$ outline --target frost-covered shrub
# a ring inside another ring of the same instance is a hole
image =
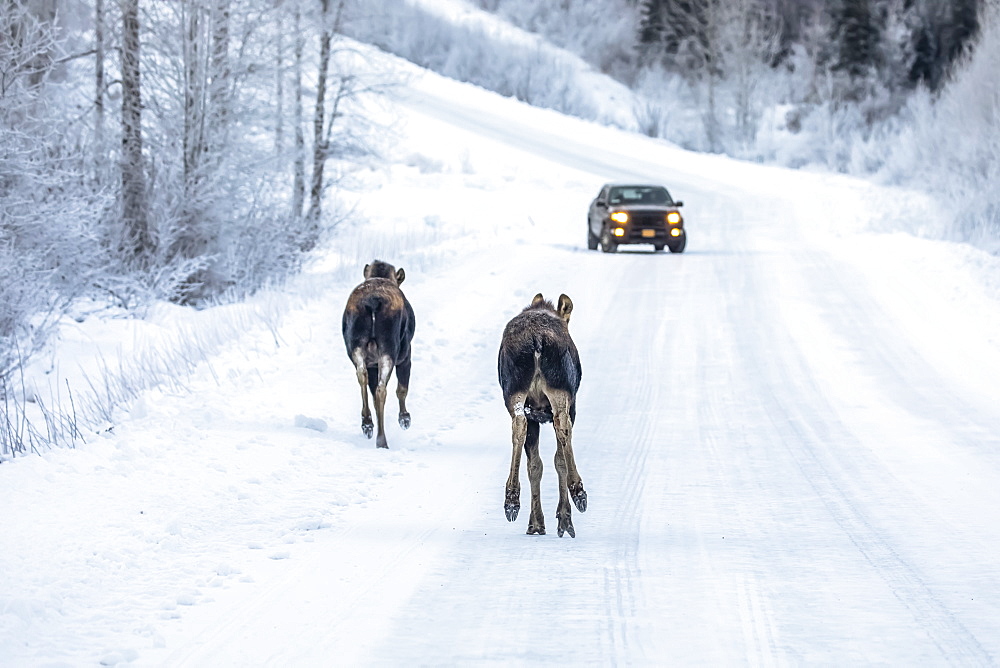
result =
[[[702,122],[695,98],[695,94],[689,83],[679,76],[657,67],[650,67],[643,71],[636,83],[637,101],[633,109],[637,125],[641,131],[648,136],[662,138],[692,150],[702,150],[706,147]]]
[[[954,218],[939,230],[942,236],[975,243],[994,252],[1000,252],[1000,91],[997,87],[997,74],[1000,70],[1000,6],[992,2],[984,16],[982,32],[973,52],[936,99],[926,92],[913,96],[906,110],[909,122],[907,129],[901,133],[884,174],[889,180],[917,186],[939,195]]]
[[[54,27],[45,24],[22,2],[9,2],[0,7],[0,68],[3,81],[0,91],[0,384],[44,343],[53,324],[72,297],[88,290],[93,277],[108,264],[99,225],[108,207],[108,198],[86,181],[84,161],[91,151],[78,132],[79,125],[66,122],[79,112],[62,108],[62,97],[69,93],[50,79],[57,70],[62,47]]]

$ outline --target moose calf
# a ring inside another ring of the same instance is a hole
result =
[[[396,270],[391,264],[376,260],[364,268],[364,281],[354,289],[349,297],[342,319],[342,330],[348,354],[356,369],[362,397],[362,430],[369,439],[373,434],[373,426],[368,399],[368,389],[374,394],[377,420],[377,448],[388,448],[384,430],[384,406],[387,394],[387,385],[395,366],[397,370],[397,395],[399,402],[399,424],[404,430],[410,426],[410,416],[405,407],[411,368],[411,342],[415,328],[415,316],[411,306],[399,287],[405,277],[403,269]]]
[[[515,521],[520,507],[520,487],[519,472],[522,447],[528,458],[527,467],[532,497],[528,534],[546,534],[540,499],[540,482],[543,468],[539,452],[539,424],[552,421],[556,436],[555,466],[559,479],[559,500],[556,514],[560,538],[566,532],[576,537],[571,517],[570,497],[580,512],[587,510],[587,496],[575,463],[572,445],[572,430],[576,413],[576,396],[582,374],[578,351],[568,331],[568,324],[573,308],[572,300],[564,294],[559,297],[557,308],[537,293],[530,305],[508,323],[504,331],[499,352],[498,373],[505,403],[512,420],[512,461],[506,488],[505,510],[508,521]]]

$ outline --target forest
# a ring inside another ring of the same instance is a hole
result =
[[[325,211],[328,191],[338,182],[337,162],[363,160],[368,150],[363,139],[368,118],[357,108],[380,84],[353,75],[354,48],[335,43],[345,3],[168,2],[43,0],[13,0],[0,7],[0,135],[0,260],[5,277],[0,288],[0,379],[5,380],[46,341],[57,319],[70,310],[114,307],[139,314],[156,299],[194,305],[237,299],[296,271],[303,257],[337,221],[337,211]]]
[[[907,232],[970,243],[993,252],[1000,250],[1000,133],[1000,105],[994,73],[1000,65],[1000,5],[994,0],[570,0],[540,3],[529,0],[476,0],[479,6],[544,39],[535,48],[511,45],[496,49],[498,38],[469,21],[457,22],[402,0],[378,0],[389,20],[383,25],[356,23],[358,37],[429,68],[544,107],[603,122],[610,120],[578,93],[585,84],[548,46],[552,44],[579,55],[595,69],[622,82],[634,93],[629,128],[697,151],[721,153],[742,159],[791,167],[846,173],[931,193],[942,202],[941,219],[915,222]]]
[[[60,319],[113,308],[137,317],[158,299],[195,307],[239,299],[294,274],[317,244],[327,243],[346,210],[337,197],[358,167],[378,164],[380,153],[393,150],[375,109],[394,86],[393,73],[364,69],[364,42],[443,74],[537,105],[600,122],[612,122],[689,149],[796,168],[848,173],[930,193],[942,202],[942,220],[916,222],[910,232],[1000,250],[1000,90],[1000,11],[994,0],[473,0],[469,3],[407,0],[6,0],[0,8],[0,392],[4,402],[13,401],[17,369],[45,346]],[[606,119],[600,106],[588,103],[579,69],[566,65],[566,51],[628,88],[627,121]],[[470,8],[503,17],[533,40],[512,42],[466,18]]]

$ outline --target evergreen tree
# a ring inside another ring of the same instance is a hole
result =
[[[921,21],[913,39],[915,58],[909,73],[909,83],[926,85],[932,91],[940,90],[956,60],[967,50],[979,32],[979,15],[981,0],[952,0],[946,4],[933,0],[924,0],[920,7]]]
[[[719,0],[643,0],[639,37],[640,43],[646,46],[645,51],[651,56],[659,56],[668,69],[683,73],[702,68],[710,58],[708,16],[712,4]]]
[[[924,83],[932,90],[936,90],[939,85],[939,69],[938,65],[940,61],[937,36],[930,25],[924,24],[919,28],[914,41],[914,60],[909,73],[909,79],[912,84]]]
[[[944,56],[946,60],[945,66],[950,67],[956,59],[964,53],[979,32],[978,0],[953,0],[951,4],[950,19],[947,26],[947,47]]]
[[[880,64],[880,52],[881,32],[879,22],[871,0],[840,0],[832,11],[832,38],[836,52],[835,70],[843,71],[853,80],[862,79]]]
[[[644,0],[641,9],[640,27],[638,36],[640,45],[645,46],[654,45],[659,46],[662,42],[665,29],[662,13],[659,8],[663,4],[663,0]]]

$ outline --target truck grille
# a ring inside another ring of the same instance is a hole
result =
[[[646,213],[633,213],[627,233],[627,241],[644,241],[648,242],[666,239],[666,225],[663,213],[651,212]],[[651,230],[654,232],[654,236],[649,236]]]
[[[648,227],[663,228],[665,225],[665,215],[662,213],[634,213],[631,218],[633,225],[637,227]]]

